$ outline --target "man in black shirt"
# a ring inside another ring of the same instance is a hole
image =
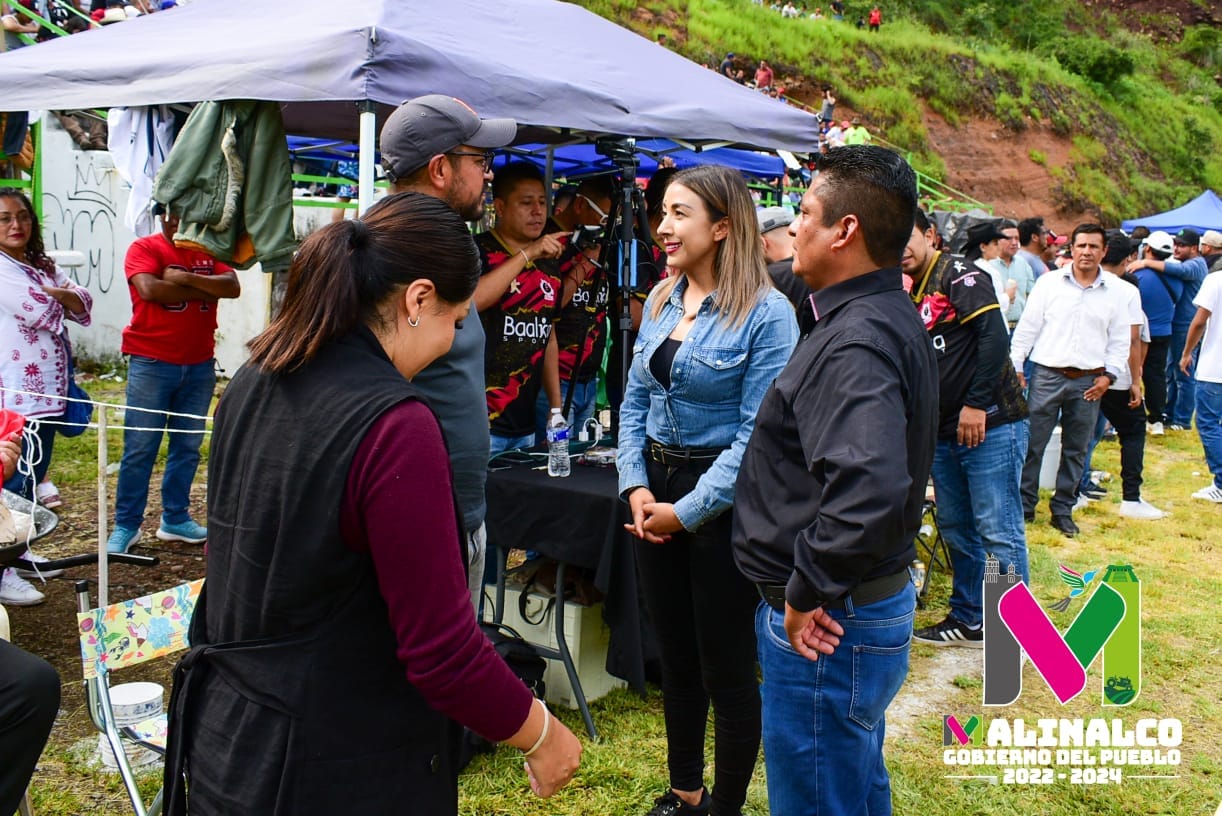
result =
[[[916,594],[908,575],[933,455],[938,407],[937,363],[929,337],[901,286],[900,259],[911,233],[917,198],[914,172],[898,155],[874,146],[854,146],[829,150],[793,224],[795,273],[813,290],[800,315],[808,332],[762,402],[736,484],[733,545],[737,566],[757,585],[765,602],[757,609],[756,632],[763,677],[763,734],[771,812],[776,816],[800,813],[891,812],[889,779],[882,755],[885,710],[906,677]]]
[[[937,494],[937,519],[940,531],[948,544],[954,577],[949,614],[941,623],[916,631],[915,639],[934,645],[983,646],[983,583],[986,557],[992,555],[1000,561],[1000,571],[1007,572],[1011,564],[1024,582],[1029,580],[1020,480],[1028,442],[1027,408],[1017,376],[1008,357],[1008,331],[989,275],[960,256],[933,250],[931,226],[924,212],[916,211],[916,222],[902,262],[903,273],[912,281],[910,296],[932,339],[938,362],[940,393],[938,436],[932,471]]]

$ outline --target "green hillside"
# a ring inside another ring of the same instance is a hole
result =
[[[867,13],[870,3],[848,3],[845,21],[782,18],[777,12],[745,0],[578,0],[579,4],[651,38],[666,32],[669,46],[697,62],[716,64],[727,50],[736,52],[742,68],[753,68],[760,57],[770,60],[793,98],[816,104],[816,89],[827,83],[837,90],[841,105],[864,115],[888,141],[912,151],[914,165],[937,178],[945,178],[947,163],[973,160],[970,155],[940,156],[930,146],[927,122],[936,115],[955,127],[979,117],[996,120],[1023,147],[1021,159],[1043,163],[1042,141],[1061,140],[1069,152],[1065,162],[1050,169],[1052,203],[1065,210],[1094,210],[1107,222],[1181,205],[1207,187],[1222,191],[1222,35],[1208,0],[1162,0],[1158,2],[997,2],[901,0],[883,3],[884,23],[879,34],[857,29],[852,22]]]

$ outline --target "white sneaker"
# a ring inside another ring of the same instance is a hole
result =
[[[1073,511],[1078,511],[1088,507],[1091,503],[1087,496],[1084,494],[1079,494],[1073,506]]]
[[[1161,422],[1154,422],[1149,424],[1148,429],[1151,436],[1164,436],[1165,434],[1164,424]]]
[[[1145,501],[1140,499],[1135,501],[1122,501],[1119,510],[1119,515],[1127,518],[1151,520],[1160,519],[1166,516],[1167,514]]]
[[[26,580],[17,575],[13,569],[5,569],[0,580],[0,603],[15,606],[31,606],[40,604],[45,601],[45,596]]]
[[[65,572],[61,569],[47,570],[40,569],[34,570],[17,569],[16,571],[19,576],[26,578],[37,578],[48,579],[62,576]],[[40,564],[47,563],[49,559],[40,555],[38,555],[27,549],[22,558],[28,562],[35,564]]]
[[[1212,484],[1193,493],[1192,498],[1204,500],[1216,503],[1222,504],[1222,490]]]

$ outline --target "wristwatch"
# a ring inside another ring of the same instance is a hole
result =
[[[1109,387],[1115,384],[1117,377],[1112,373],[1108,371],[1104,371],[1103,373],[1097,376],[1102,376],[1107,378],[1109,382]]]

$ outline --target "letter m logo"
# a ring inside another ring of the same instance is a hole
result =
[[[1130,567],[1111,566],[1106,577],[1062,636],[1023,581],[993,591],[985,584],[984,706],[1008,705],[1018,699],[1022,686],[1022,657],[1026,655],[1062,705],[1077,696],[1087,687],[1087,669],[1101,652],[1104,679],[1102,705],[1121,706],[1133,703],[1140,690],[1141,659],[1140,648],[1140,585]]]

